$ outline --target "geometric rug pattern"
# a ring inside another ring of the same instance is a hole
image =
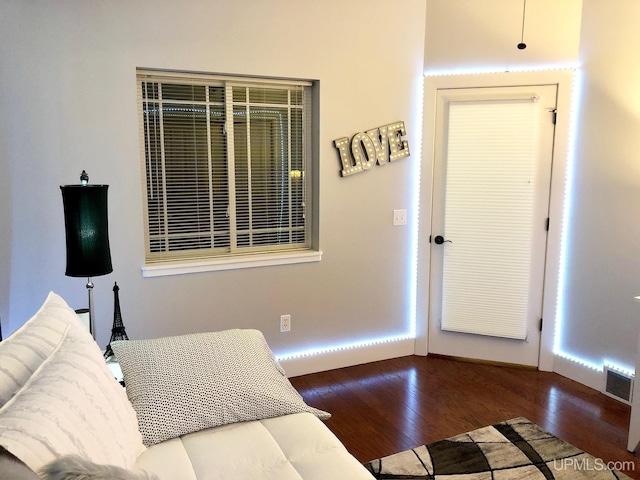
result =
[[[590,455],[551,434],[525,418],[521,417],[482,428],[366,463],[365,466],[376,479],[490,480],[599,479],[630,479],[626,475],[610,468],[605,462]]]

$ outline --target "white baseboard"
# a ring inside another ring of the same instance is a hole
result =
[[[342,350],[331,351],[314,355],[300,357],[280,360],[280,363],[285,370],[288,377],[292,377],[334,369],[393,358],[413,355],[415,350],[415,339],[404,339],[404,340],[375,344]]]
[[[599,391],[603,391],[604,379],[602,371],[598,371],[581,364],[556,355],[553,362],[553,371],[556,373]]]

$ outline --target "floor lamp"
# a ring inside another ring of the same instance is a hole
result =
[[[88,176],[83,169],[80,179],[82,184],[61,186],[64,210],[66,239],[66,270],[65,275],[73,277],[88,277],[86,287],[88,291],[89,309],[89,324],[91,333],[95,339],[95,322],[92,277],[104,275],[113,272],[109,245],[107,207],[107,195],[108,185],[88,185]]]

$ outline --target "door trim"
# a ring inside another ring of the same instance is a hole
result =
[[[431,223],[437,94],[438,89],[497,87],[532,85],[557,85],[557,117],[554,141],[549,209],[550,217],[543,297],[543,323],[540,347],[539,370],[553,371],[555,329],[561,255],[562,224],[565,195],[567,188],[565,180],[570,159],[570,119],[574,69],[557,70],[432,76],[424,76],[422,159],[419,206],[420,211],[416,300],[416,339],[415,350],[417,355],[428,355],[428,332],[430,249],[429,239]]]

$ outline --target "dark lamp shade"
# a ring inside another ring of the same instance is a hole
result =
[[[61,186],[64,209],[66,240],[66,255],[67,261],[65,275],[73,277],[90,277],[104,275],[113,272],[111,260],[108,233],[107,200],[107,193],[108,185],[67,185]]]

